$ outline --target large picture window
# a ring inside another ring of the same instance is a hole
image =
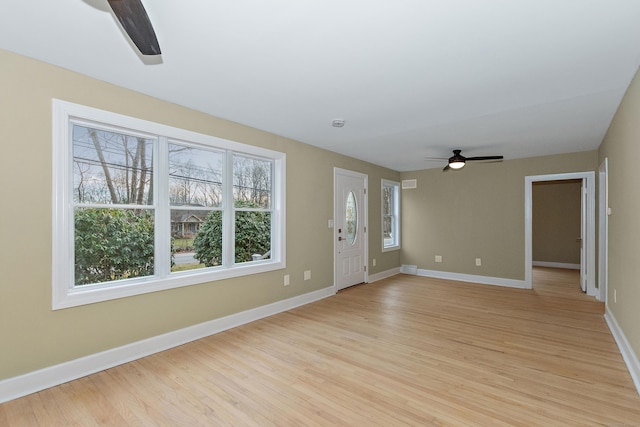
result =
[[[400,248],[400,183],[383,179],[382,182],[382,223],[383,251],[395,250]]]
[[[285,154],[61,101],[54,100],[53,181],[53,309],[62,308],[232,277],[285,268],[284,208]]]

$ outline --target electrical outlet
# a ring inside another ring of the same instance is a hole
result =
[[[435,257],[435,261],[436,263],[440,263],[444,262],[442,260],[442,256],[438,255],[436,255]]]
[[[475,261],[475,265],[477,266],[481,266],[482,264],[481,258],[476,258]]]
[[[290,277],[287,273],[287,275],[284,275],[284,286],[289,286],[290,282]]]
[[[375,258],[372,260],[372,264],[374,268],[376,265],[376,260]]]
[[[306,270],[308,271],[304,271],[304,280],[310,280],[311,278],[311,270]]]

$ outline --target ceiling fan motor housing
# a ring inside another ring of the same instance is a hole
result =
[[[462,162],[464,163],[466,158],[460,154],[461,152],[461,150],[453,150],[454,155],[453,156],[449,158],[449,163],[456,162]]]

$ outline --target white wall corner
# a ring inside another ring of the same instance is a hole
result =
[[[637,391],[640,395],[640,362],[632,347],[630,345],[623,331],[620,327],[612,312],[610,311],[608,306],[606,306],[605,315],[604,314],[605,320],[616,342],[631,376]]]
[[[334,285],[322,289],[245,311],[185,328],[77,359],[0,381],[0,403],[5,402],[55,386],[156,353],[260,319],[329,297],[335,294]]]

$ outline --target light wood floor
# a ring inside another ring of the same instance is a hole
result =
[[[640,399],[603,318],[603,305],[579,293],[577,271],[536,268],[533,291],[471,284],[404,275],[344,290],[336,296],[0,405],[0,426],[114,425],[227,426],[312,426],[316,425],[385,426],[407,425],[538,426],[640,425]]]

